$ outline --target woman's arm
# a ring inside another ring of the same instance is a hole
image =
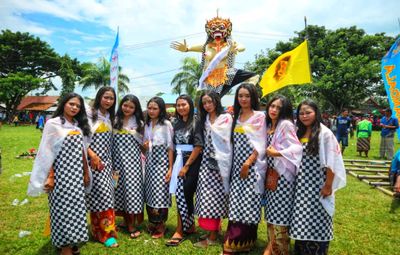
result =
[[[322,186],[321,194],[324,198],[328,196],[332,195],[332,185],[334,177],[334,175],[333,171],[329,168],[327,168],[326,173],[327,174],[325,183],[323,187]]]
[[[195,146],[188,159],[183,167],[180,171],[179,174],[180,177],[184,177],[188,171],[190,167],[198,157],[202,151],[202,147],[200,146]]]
[[[170,148],[168,148],[168,157],[169,163],[168,170],[167,174],[165,178],[166,182],[169,182],[171,178],[172,174],[173,162],[174,158],[173,154],[173,150]]]

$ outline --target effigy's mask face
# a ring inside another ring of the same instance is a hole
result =
[[[224,39],[229,36],[231,35],[232,28],[232,24],[230,20],[228,19],[224,19],[217,17],[214,18],[206,22],[206,24],[205,28],[208,36],[213,38],[213,39],[218,41]]]

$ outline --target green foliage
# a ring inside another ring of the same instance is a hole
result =
[[[0,175],[0,235],[0,254],[16,254],[20,255],[37,254],[58,254],[56,250],[51,244],[50,237],[42,236],[46,220],[49,215],[48,202],[46,194],[36,198],[28,197],[29,203],[22,206],[11,206],[12,201],[17,198],[20,202],[27,197],[26,193],[29,176],[25,175],[19,178],[12,177],[16,174],[20,174],[31,171],[33,160],[29,159],[18,159],[14,157],[32,147],[37,148],[42,134],[33,126],[12,127],[4,124],[0,131],[0,146],[2,150],[3,171]],[[329,254],[334,255],[357,254],[364,255],[377,254],[375,255],[398,254],[398,246],[393,244],[398,243],[398,230],[400,226],[400,205],[399,201],[394,200],[353,177],[348,176],[347,186],[336,194],[336,210],[334,218],[334,240],[330,242]],[[155,240],[145,231],[139,238],[134,240],[129,238],[129,234],[123,231],[118,233],[118,240],[120,247],[116,249],[105,248],[102,244],[91,240],[82,246],[81,253],[90,255],[111,254],[180,254],[184,255],[195,254],[220,254],[222,250],[222,245],[210,247],[206,249],[193,248],[193,245],[201,234],[201,230],[197,228],[197,233],[191,236],[178,247],[166,247],[164,243],[172,235],[176,225],[176,205],[170,208],[167,224],[168,231],[164,239]],[[261,254],[266,244],[267,237],[265,221],[263,219],[258,228],[258,238],[255,249],[250,254]],[[379,154],[379,132],[374,131],[372,136],[370,158],[375,159]],[[345,152],[345,157],[354,158],[357,154],[355,150],[355,139],[350,139],[348,148]],[[20,239],[17,234],[22,230],[32,231],[32,234]],[[225,232],[228,222],[224,220],[222,228]],[[147,215],[141,230],[144,230],[147,223]],[[395,148],[400,149],[400,144],[396,139]],[[123,220],[119,216],[118,223]]]
[[[57,72],[60,68],[60,64],[59,57],[50,46],[39,38],[29,34],[30,33],[13,32],[9,30],[2,30],[0,37],[0,78],[3,88],[8,90],[6,91],[2,90],[0,97],[0,102],[4,102],[6,105],[7,118],[11,118],[21,99],[29,92],[36,89],[43,89],[42,94],[51,89],[56,89],[49,78],[57,76]]]
[[[84,63],[81,65],[82,69],[82,77],[79,82],[83,86],[83,90],[84,90],[90,87],[97,89],[101,87],[110,85],[110,62],[103,57],[98,60],[100,61],[96,64],[92,63]],[[130,92],[128,85],[130,81],[127,75],[126,75],[121,72],[122,69],[119,65],[118,87],[118,91],[124,93]]]
[[[200,63],[196,59],[192,57],[185,57],[182,61],[181,71],[176,74],[173,78],[171,82],[172,87],[172,93],[180,95],[184,92],[189,95],[194,99],[196,99],[198,82],[202,74]]]
[[[13,116],[19,103],[21,102],[22,98],[32,90],[38,89],[42,87],[44,80],[40,78],[35,78],[34,76],[20,72],[15,73],[10,73],[6,76],[0,78],[0,101],[5,103],[7,116]]]
[[[72,59],[66,54],[60,59],[61,61],[61,65],[60,69],[58,73],[62,80],[62,88],[60,96],[63,97],[64,95],[74,91],[75,87],[75,83],[78,79],[79,78],[78,74],[80,71],[80,67],[79,63],[76,59]]]
[[[254,62],[246,64],[246,68],[257,73],[262,74],[266,69],[279,55],[296,47],[307,37],[309,42],[310,62],[312,74],[312,85],[308,86],[299,86],[291,87],[285,92],[297,102],[301,101],[305,97],[310,97],[315,99],[325,106],[338,112],[344,107],[348,108],[357,107],[367,96],[376,95],[380,96],[385,95],[381,78],[380,67],[380,61],[395,39],[382,33],[371,35],[366,34],[364,30],[359,29],[354,26],[347,28],[340,28],[334,31],[325,29],[325,27],[310,25],[304,30],[297,32],[297,36],[289,40],[289,42],[278,42],[274,49],[270,49],[257,55]],[[282,90],[277,92],[282,94]]]

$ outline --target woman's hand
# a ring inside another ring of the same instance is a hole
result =
[[[396,193],[400,193],[400,174],[398,177],[397,175],[396,184],[395,182],[394,190]]]
[[[148,151],[149,149],[149,142],[147,139],[143,144],[143,149],[144,147],[145,151]]]
[[[332,186],[328,185],[325,183],[321,190],[321,192],[320,192],[323,198],[327,197],[331,195],[332,195]]]
[[[266,152],[267,156],[273,157],[277,157],[279,154],[279,152],[271,145],[266,148]]]
[[[185,177],[185,176],[189,169],[189,166],[188,165],[184,165],[180,171],[178,175],[180,177]]]
[[[44,185],[44,191],[47,193],[51,192],[54,188],[55,184],[54,179],[54,170],[52,166],[49,172],[48,176]]]
[[[249,169],[251,164],[250,164],[246,161],[245,161],[242,166],[240,173],[241,180],[242,179],[246,179],[248,177]]]
[[[165,180],[167,183],[170,182],[172,174],[172,169],[169,169],[165,177]]]

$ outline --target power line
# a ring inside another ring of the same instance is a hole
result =
[[[172,69],[168,70],[155,73],[152,73],[144,75],[131,78],[132,79],[139,79],[151,76],[162,74],[175,71],[182,69],[180,68],[174,68],[176,69]]]

